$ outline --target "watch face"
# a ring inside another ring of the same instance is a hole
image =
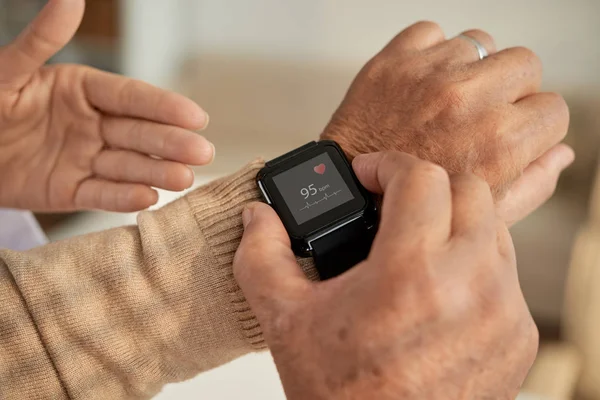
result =
[[[298,225],[302,224],[319,216],[355,198],[328,154],[324,153],[273,177],[274,182],[286,205]]]
[[[259,175],[259,181],[292,238],[301,239],[314,235],[364,211],[370,202],[370,195],[359,183],[341,149],[335,145],[321,142],[314,147],[288,158],[272,167],[267,167]]]

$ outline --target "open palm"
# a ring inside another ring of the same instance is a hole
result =
[[[36,20],[12,43],[0,50],[0,206],[41,211],[68,211],[82,209],[100,209],[123,212],[141,210],[157,202],[157,194],[152,187],[178,191],[188,188],[193,183],[193,174],[187,165],[202,165],[212,162],[215,148],[204,138],[190,131],[203,128],[208,122],[205,112],[193,102],[179,95],[159,89],[138,81],[76,65],[44,66],[45,62],[69,41],[80,24],[84,8],[84,0],[51,0]]]

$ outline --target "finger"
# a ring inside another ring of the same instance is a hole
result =
[[[539,93],[525,98],[514,105],[517,114],[521,118],[514,118],[521,125],[510,127],[513,135],[505,138],[513,148],[520,148],[519,153],[525,158],[515,161],[524,168],[528,164],[539,157],[564,139],[568,131],[570,117],[568,106],[563,98],[555,93]]]
[[[416,158],[408,154],[395,152],[386,152],[358,156],[353,163],[354,169],[358,178],[367,189],[376,193],[384,193],[381,223],[378,240],[396,247],[400,243],[408,241],[427,241],[435,242],[446,241],[450,235],[451,212],[451,194],[448,174],[442,167]]]
[[[272,208],[262,203],[255,203],[246,208],[242,216],[245,229],[243,237],[233,262],[233,269],[235,277],[251,307],[256,311],[260,321],[260,312],[270,308],[272,302],[282,299],[287,296],[292,296],[300,290],[308,287],[310,283],[303,273],[293,253],[288,235],[278,216]]]
[[[105,113],[115,116],[138,118],[193,130],[206,128],[208,122],[208,115],[193,101],[181,95],[155,87],[146,83],[121,76],[100,71],[89,69],[84,80],[84,88],[91,105]]]
[[[504,199],[497,204],[498,215],[510,226],[526,217],[546,202],[554,193],[561,172],[569,166],[575,160],[575,155],[572,149],[563,143],[554,147],[541,157],[529,165],[525,170],[523,174],[512,186]]]
[[[395,37],[386,47],[383,51],[386,52],[391,52],[422,51],[434,46],[441,42],[445,41],[445,35],[441,27],[436,23],[428,21],[422,21],[414,24],[404,30]]]
[[[190,168],[182,164],[170,161],[154,159],[134,152],[119,150],[105,150],[98,155],[93,164],[93,171],[98,177],[117,182],[124,183],[136,183],[172,191],[182,191],[191,187],[194,181],[194,173]]]
[[[115,212],[133,212],[143,210],[157,203],[158,201],[158,193],[154,190],[144,185],[118,183],[97,179],[90,179],[83,182],[76,193],[75,204],[78,209],[101,210]]]
[[[418,162],[417,158],[409,154],[396,152],[379,152],[377,153],[359,155],[353,161],[352,165],[355,173],[362,184],[368,191],[377,194],[384,194],[387,190],[392,180],[399,171],[408,169]]]
[[[200,135],[185,129],[147,121],[125,118],[107,117],[102,120],[101,130],[104,139],[110,146],[133,151],[191,165],[206,165],[211,163],[215,156],[215,148],[210,142]]]
[[[483,46],[488,54],[488,56],[497,53],[497,48],[495,40],[492,35],[485,31],[478,29],[473,29],[462,32],[461,35],[473,39]]]
[[[436,46],[432,51],[436,60],[438,61],[466,64],[468,64],[480,61],[480,56],[476,42],[485,48],[485,52],[489,55],[496,53],[496,46],[494,38],[486,32],[481,30],[468,30],[453,38]]]
[[[452,194],[452,237],[457,237],[466,238],[470,240],[485,240],[491,238],[495,235],[495,229],[496,217],[493,198],[488,184],[480,178],[472,174],[458,174],[450,177]]]
[[[480,77],[488,88],[493,88],[495,92],[502,95],[502,100],[509,103],[513,103],[525,97],[538,92],[541,86],[543,69],[541,61],[537,55],[529,49],[522,47],[516,47],[503,50],[479,62],[471,64],[470,69],[473,74]]]
[[[31,24],[18,36],[16,40],[0,50],[0,85],[6,85],[11,86],[25,83],[30,75],[42,66],[71,40],[80,25],[83,16],[85,5],[84,0],[50,0]]]

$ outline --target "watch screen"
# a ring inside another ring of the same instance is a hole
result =
[[[274,177],[273,180],[298,225],[302,224],[354,199],[355,198],[334,164],[328,153],[324,153],[316,157]]]

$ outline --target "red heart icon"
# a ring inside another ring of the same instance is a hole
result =
[[[325,173],[326,169],[326,168],[325,164],[321,164],[315,167],[314,166],[314,171],[318,174],[323,175]]]

